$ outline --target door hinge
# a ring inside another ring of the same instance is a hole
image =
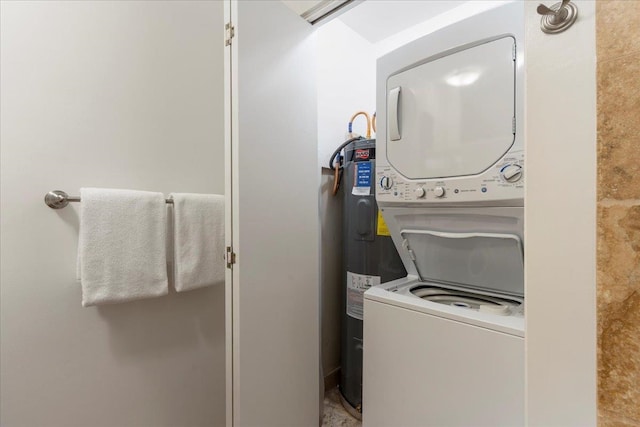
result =
[[[512,117],[512,132],[515,136],[516,132],[516,117],[514,117],[516,116]]]
[[[225,24],[226,37],[225,35],[225,46],[230,46],[231,44],[231,40],[234,38],[235,34],[235,27],[230,23],[232,22],[229,22]]]
[[[228,246],[226,248],[226,267],[231,270],[232,266],[232,265],[236,263],[236,255],[233,251],[232,247]]]

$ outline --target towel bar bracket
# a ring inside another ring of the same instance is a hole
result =
[[[74,201],[79,201],[79,197],[75,198],[69,196],[66,192],[59,190],[49,191],[45,196],[45,201],[46,205],[53,209],[61,209],[67,206],[70,202]]]

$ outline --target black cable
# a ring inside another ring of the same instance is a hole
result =
[[[358,137],[352,138],[348,140],[343,143],[335,150],[330,159],[329,163],[329,167],[332,171],[333,170],[335,169],[333,163],[335,158],[346,146],[355,141],[362,140],[366,139],[358,135]]]

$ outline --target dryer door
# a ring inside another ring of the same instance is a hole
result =
[[[515,95],[515,40],[508,36],[502,38],[459,50],[434,58],[392,76],[387,81],[387,160],[405,177],[413,179],[439,178],[480,174],[494,164],[509,150],[514,141]]]

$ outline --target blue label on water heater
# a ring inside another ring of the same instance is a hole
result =
[[[355,164],[356,170],[356,185],[354,186],[361,187],[370,187],[371,183],[371,177],[372,171],[371,162],[363,162]]]

